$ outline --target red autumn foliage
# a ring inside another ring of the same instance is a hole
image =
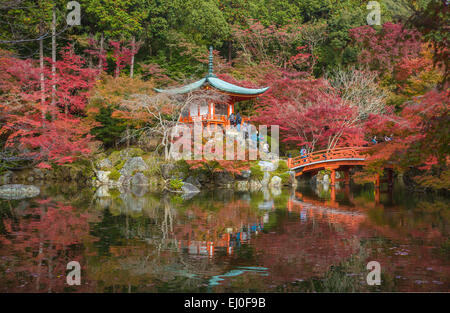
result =
[[[90,125],[78,116],[83,114],[87,102],[89,90],[95,83],[96,70],[84,68],[84,60],[73,53],[72,47],[68,46],[61,53],[62,59],[55,63],[56,72],[54,78],[49,67],[44,68],[45,79],[45,103],[41,104],[39,100],[41,93],[39,81],[39,75],[40,69],[35,67],[31,60],[20,60],[8,55],[2,57],[1,66],[3,70],[0,79],[0,87],[2,91],[0,99],[6,110],[2,111],[2,118],[6,121],[1,126],[0,133],[7,136],[6,148],[18,150],[21,154],[42,162],[49,161],[59,163],[73,162],[77,157],[89,154],[93,147],[90,129],[96,125]],[[53,90],[52,85],[56,86],[54,96],[50,96]],[[41,163],[44,167],[46,163]]]
[[[87,103],[89,95],[89,91],[94,85],[98,71],[90,68],[84,68],[85,62],[84,58],[75,54],[73,51],[73,47],[69,45],[61,51],[61,55],[62,59],[55,62],[56,74],[54,79],[52,79],[51,71],[47,68],[46,73],[49,78],[46,86],[48,90],[47,93],[51,93],[52,84],[56,86],[56,104],[67,113],[76,114],[82,113]],[[51,64],[51,59],[46,60]]]
[[[358,113],[356,109],[342,103],[340,98],[333,93],[327,81],[320,79],[305,79],[305,72],[285,72],[278,78],[274,78],[271,82],[271,89],[262,97],[258,111],[258,116],[254,119],[258,122],[269,125],[280,125],[282,141],[293,143],[297,146],[305,145],[311,151],[321,148],[333,148],[339,146],[350,146],[363,144],[363,134],[361,125],[352,122]]]
[[[102,70],[105,71],[107,70],[107,64],[106,57],[107,59],[106,53],[106,49],[103,48],[103,51],[100,46],[100,45],[95,39],[91,38],[89,38],[88,43],[90,47],[83,52],[85,52],[97,58],[99,62],[99,64],[102,64]]]
[[[399,115],[392,114],[386,115],[380,115],[376,117],[371,117],[368,126],[369,131],[380,136],[384,134],[393,135],[393,140],[381,145],[375,146],[372,160],[395,161],[400,166],[406,167],[413,166],[418,166],[428,171],[434,165],[443,166],[447,166],[450,161],[448,157],[449,123],[449,116],[450,90],[439,91],[433,90],[423,96],[414,98],[415,100],[407,104]]]
[[[127,47],[124,42],[118,41],[112,41],[113,40],[109,41],[109,43],[113,48],[113,58],[115,62],[116,66],[114,76],[117,77],[119,76],[121,70],[126,67],[126,66],[131,64],[132,56],[136,54],[137,53],[139,49],[138,45],[135,44],[133,48],[133,46]]]
[[[350,35],[360,47],[362,50],[359,57],[359,61],[363,64],[368,65],[381,72],[387,71],[391,72],[395,64],[405,57],[410,58],[414,58],[418,57],[421,50],[422,43],[420,39],[420,33],[414,30],[405,29],[403,25],[399,24],[395,24],[388,22],[383,25],[381,30],[378,33],[372,26],[366,25],[354,28],[349,31]]]

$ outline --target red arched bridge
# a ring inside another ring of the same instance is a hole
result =
[[[300,176],[306,173],[313,174],[317,173],[320,170],[331,170],[331,185],[334,186],[337,181],[344,181],[347,185],[350,181],[350,169],[356,166],[363,166],[367,164],[366,158],[368,148],[364,147],[345,147],[343,148],[339,148],[328,150],[317,151],[306,155],[288,159],[288,166],[291,170],[296,172],[295,176]],[[344,178],[340,179],[336,179],[336,171],[344,171]],[[380,186],[380,178],[378,174],[374,182],[376,186]],[[388,179],[389,183],[392,181],[392,170],[388,170]]]

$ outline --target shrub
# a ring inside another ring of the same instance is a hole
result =
[[[119,179],[121,175],[118,170],[114,169],[112,169],[112,170],[108,176],[109,179],[114,180],[115,180],[115,181]]]
[[[279,160],[278,165],[277,171],[280,172],[284,173],[288,171],[289,171],[289,169],[287,165],[287,162],[283,160]]]
[[[287,185],[289,182],[290,174],[288,173],[282,173],[284,174],[280,174],[279,176],[282,180],[282,183],[283,185]]]
[[[264,178],[264,173],[261,169],[261,167],[257,164],[255,165],[250,167],[251,174],[251,178],[261,180]]]
[[[121,170],[126,162],[126,161],[127,160],[123,159],[121,160],[114,166],[116,170],[119,170],[117,171]]]
[[[184,182],[180,179],[171,179],[169,183],[171,189],[176,190],[181,190],[181,189],[184,184]]]

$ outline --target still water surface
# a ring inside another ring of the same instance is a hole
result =
[[[295,190],[267,190],[253,193],[232,191],[223,189],[204,192],[189,199],[180,196],[135,190],[122,194],[116,190],[95,190],[58,185],[41,188],[41,195],[33,199],[19,200],[0,200],[0,292],[233,292],[412,291],[450,291],[450,212],[448,199],[412,193],[397,187],[391,191],[378,193],[370,186],[354,186],[350,188],[302,187]],[[81,286],[68,286],[66,282],[67,264],[72,260],[81,264]],[[366,266],[369,261],[378,261],[381,266],[381,286],[367,286],[366,279],[368,272]]]

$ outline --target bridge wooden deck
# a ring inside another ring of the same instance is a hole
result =
[[[331,170],[331,185],[334,186],[336,182],[343,181],[348,185],[350,182],[350,169],[356,166],[363,166],[367,164],[367,153],[369,148],[363,147],[346,147],[342,148],[337,148],[329,151],[325,150],[317,151],[306,155],[288,159],[288,167],[295,172],[297,177],[307,173],[315,174],[320,170]],[[344,171],[344,179],[336,179],[336,171]],[[378,188],[380,185],[380,176],[378,174],[374,182],[374,183]],[[392,170],[389,168],[388,175],[388,180],[390,184],[392,181]]]

